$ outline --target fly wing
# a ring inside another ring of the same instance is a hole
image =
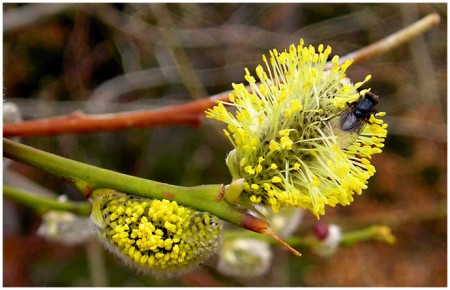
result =
[[[349,146],[354,143],[364,128],[367,122],[363,119],[361,119],[355,116],[352,110],[346,109],[342,113],[338,114],[328,121],[340,147],[343,149]]]
[[[342,131],[346,132],[350,132],[354,131],[358,128],[360,119],[351,111],[347,111],[342,114],[338,120],[339,128]]]

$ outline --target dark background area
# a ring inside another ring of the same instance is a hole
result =
[[[330,258],[322,258],[302,248],[303,257],[299,258],[276,246],[273,264],[269,273],[261,278],[243,279],[224,276],[215,269],[214,258],[202,268],[174,279],[157,279],[137,274],[105,252],[105,259],[110,286],[447,286],[447,280],[447,85],[447,4],[230,4],[167,4],[157,7],[152,4],[3,4],[3,74],[4,100],[17,103],[25,120],[66,114],[78,110],[88,113],[103,113],[155,108],[180,103],[230,90],[232,82],[243,82],[244,66],[253,72],[262,55],[275,48],[280,51],[303,38],[307,44],[332,46],[334,54],[342,56],[376,41],[433,12],[441,14],[441,24],[411,42],[368,62],[350,67],[347,75],[357,83],[370,73],[373,79],[367,84],[382,99],[377,110],[387,112],[388,136],[384,152],[373,159],[377,172],[369,183],[369,188],[348,207],[327,208],[321,221],[338,224],[346,231],[374,224],[385,224],[391,227],[398,241],[393,245],[374,241],[343,248]],[[221,124],[207,119],[201,127],[163,127],[104,133],[50,137],[22,138],[23,143],[83,162],[141,177],[179,185],[193,185],[230,182],[224,159],[231,146],[217,129]],[[5,201],[3,205],[3,286],[91,286],[86,246],[69,246],[47,241],[35,234],[41,218],[27,208]],[[57,194],[67,194],[73,199],[82,199],[79,195],[58,179],[39,170],[13,163],[10,167]],[[316,219],[308,212],[298,230],[299,236],[309,232]],[[180,64],[200,81],[182,78],[176,66],[184,56],[188,63]]]

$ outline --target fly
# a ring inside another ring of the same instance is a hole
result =
[[[330,120],[330,124],[341,148],[345,148],[354,143],[356,139],[361,133],[369,121],[371,115],[376,112],[375,107],[378,103],[379,97],[371,92],[367,92],[364,96],[357,101],[349,104],[346,108],[339,113]]]

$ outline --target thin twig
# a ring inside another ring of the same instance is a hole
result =
[[[393,242],[395,238],[391,233],[389,227],[381,224],[373,224],[361,228],[344,231],[340,246],[348,246],[365,241],[376,240],[391,243]],[[295,235],[285,239],[285,242],[292,246],[299,248],[313,248],[317,246],[321,243],[314,235],[304,236],[300,237]],[[252,232],[240,230],[228,230],[225,232],[224,239],[235,239],[242,238],[257,239],[265,241],[269,243],[275,244],[278,242],[274,239],[272,239],[268,236],[262,236]]]
[[[353,59],[353,64],[357,64],[362,63],[368,60],[392,50],[405,43],[424,33],[440,22],[440,18],[437,13],[433,13],[419,20],[407,27],[386,37],[381,40],[349,54],[348,54],[340,59],[340,63],[344,63],[346,60]]]
[[[31,193],[8,185],[3,185],[3,196],[8,199],[33,208],[37,210],[43,211],[50,210],[57,210],[70,212],[74,213],[78,215],[87,216],[91,213],[91,205],[87,202],[79,202],[73,201],[59,202],[56,198],[48,197]]]
[[[70,115],[59,117],[25,122],[14,124],[6,124],[4,127],[4,137],[17,136],[42,136],[73,133],[80,133],[108,131],[155,126],[180,124],[199,125],[202,119],[203,111],[214,106],[217,100],[227,101],[229,92],[225,92],[208,98],[199,100],[180,105],[157,110],[107,115],[98,115],[90,117],[85,115],[75,113]],[[435,25],[439,23],[440,19],[438,14],[431,14],[416,22],[410,26],[395,33],[373,44],[349,54],[341,58],[339,62],[343,62],[348,59],[353,59],[355,63],[360,63],[374,57],[393,49],[425,32]]]
[[[160,109],[135,112],[112,114],[86,115],[80,112],[72,113],[64,116],[35,120],[12,124],[4,124],[3,129],[3,136],[6,137],[20,136],[24,137],[57,135],[61,134],[80,133],[114,131],[124,129],[140,128],[156,126],[185,125],[198,126],[201,122],[205,110],[214,106],[217,100],[228,100],[228,91],[208,98],[195,101],[180,105],[172,106]]]

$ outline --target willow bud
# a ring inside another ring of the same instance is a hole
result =
[[[222,273],[229,276],[248,277],[256,277],[265,274],[271,265],[272,253],[270,246],[267,242],[254,239],[234,239],[225,241],[219,253],[218,270]]]

